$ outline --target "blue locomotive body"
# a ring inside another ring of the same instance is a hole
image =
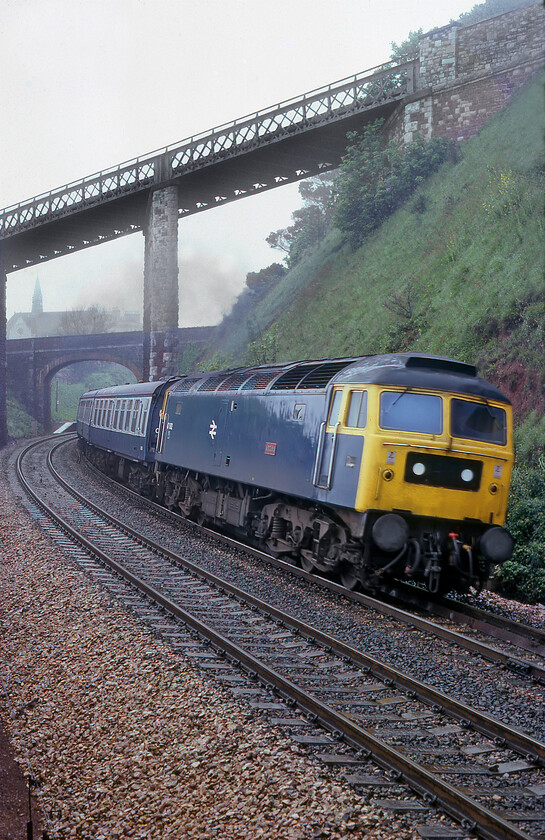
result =
[[[323,388],[294,393],[281,390],[267,391],[262,389],[233,392],[203,392],[197,387],[194,393],[178,390],[187,384],[183,381],[168,391],[165,406],[165,425],[156,459],[159,464],[205,472],[229,482],[236,482],[310,500],[351,508],[355,505],[364,438],[338,434],[333,472],[326,486],[324,476],[330,456],[323,425],[329,407],[330,389]],[[320,464],[317,459],[322,441]]]

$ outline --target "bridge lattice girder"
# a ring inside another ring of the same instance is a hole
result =
[[[365,122],[389,114],[400,100],[414,89],[415,61],[402,64],[388,64],[349,78],[188,139],[179,144],[127,162],[3,210],[0,214],[0,236],[3,248],[3,268],[8,273],[144,229],[150,191],[171,184],[178,185],[180,218],[337,167],[345,148],[347,131],[357,129]]]

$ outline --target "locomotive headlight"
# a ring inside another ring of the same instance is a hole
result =
[[[421,462],[417,462],[413,464],[412,469],[413,473],[418,476],[422,476],[425,472],[426,470],[425,465]]]
[[[471,482],[474,478],[474,472],[470,469],[464,469],[461,474],[461,477],[463,481],[467,483]]]

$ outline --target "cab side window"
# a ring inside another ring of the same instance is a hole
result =
[[[365,428],[367,420],[367,391],[354,390],[350,392],[348,412],[347,415],[346,426],[353,428]]]
[[[339,416],[343,393],[342,390],[336,390],[333,397],[329,418],[329,425],[334,425],[340,420]]]

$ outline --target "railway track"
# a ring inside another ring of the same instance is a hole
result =
[[[416,628],[436,635],[444,640],[496,664],[545,684],[545,631],[474,607],[454,600],[433,598],[426,592],[413,586],[397,584],[395,588],[389,589],[387,599],[378,599],[362,593],[349,590],[332,580],[300,568],[287,561],[259,550],[226,535],[189,521],[183,517],[147,499],[147,504],[168,521],[178,522],[200,534],[211,535],[214,540],[243,551],[259,560],[340,596],[348,601],[376,611],[395,620],[411,629]],[[106,477],[89,463],[89,469],[107,485],[112,485],[141,502],[143,498],[128,488]],[[447,620],[450,626],[435,623],[424,617],[426,613],[438,618]],[[482,641],[487,636],[492,637],[500,643],[499,648]],[[466,633],[474,635],[461,635],[456,626],[463,626]],[[532,657],[521,658],[520,650],[527,651]],[[408,605],[414,606],[418,613],[406,611]]]
[[[303,579],[343,597],[347,600],[382,613],[411,628],[417,628],[434,633],[438,636],[488,660],[545,684],[545,630],[528,625],[457,600],[433,597],[422,589],[398,582],[394,588],[388,588],[386,599],[380,599],[349,590],[334,581],[313,572],[308,572],[288,561],[274,556],[243,543],[222,533],[197,524],[147,499],[147,504],[168,521],[178,522],[200,534],[209,534],[215,540],[240,550],[274,567],[288,571],[290,575]],[[107,477],[89,463],[89,470],[106,485],[112,485],[141,502],[143,498],[137,493]],[[500,644],[500,648],[482,642],[482,636],[495,638]],[[434,624],[424,617],[428,614],[443,620],[443,624]],[[463,625],[465,632],[474,635],[462,636],[456,628]],[[527,651],[533,658],[520,658],[520,650]],[[412,605],[418,612],[407,612],[406,607]]]
[[[413,811],[420,821],[420,833],[426,837],[465,837],[473,832],[485,838],[523,838],[542,836],[545,829],[545,815],[539,801],[545,790],[545,746],[537,740],[344,643],[220,579],[95,508],[81,511],[81,500],[74,501],[74,490],[53,491],[38,473],[33,479],[38,488],[26,488],[45,509],[47,517],[56,516],[70,540],[76,540],[84,568],[188,656],[192,655],[219,678],[252,701],[325,762],[343,769],[351,783],[369,790],[392,810]],[[458,828],[433,823],[432,807],[440,807],[460,823]],[[21,459],[35,458],[41,443],[28,448]],[[205,651],[186,628],[210,643]],[[42,496],[54,496],[56,514]],[[326,731],[318,734],[310,727],[309,719]],[[18,466],[22,482],[28,468]],[[49,469],[59,479],[50,458]],[[425,798],[416,800],[409,789]],[[276,700],[283,697],[288,707]]]

